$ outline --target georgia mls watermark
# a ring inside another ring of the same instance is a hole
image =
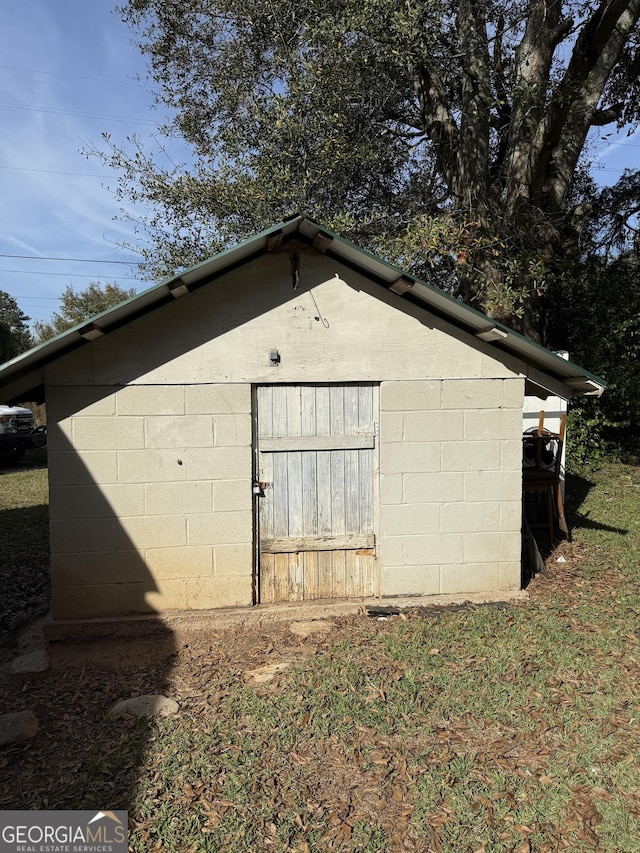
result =
[[[82,811],[51,810],[47,811],[0,811],[0,853],[128,853],[128,823],[126,811]]]

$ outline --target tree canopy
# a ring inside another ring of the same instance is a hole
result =
[[[30,318],[20,310],[16,301],[10,294],[4,291],[0,291],[0,364],[10,360],[30,348],[33,343],[31,333],[28,325]]]
[[[77,292],[69,284],[60,297],[61,301],[60,310],[54,313],[48,322],[35,322],[35,332],[39,341],[46,341],[79,324],[128,299],[136,293],[135,289],[128,290],[120,287],[114,283],[107,283],[103,285],[99,282],[90,282],[85,290]]]
[[[147,274],[158,278],[300,210],[419,275],[429,275],[467,302],[543,338],[541,295],[566,258],[577,257],[585,191],[593,192],[586,175],[589,131],[611,123],[633,126],[640,110],[639,0],[363,0],[271,0],[127,0],[118,11],[133,26],[158,88],[157,98],[173,109],[174,120],[165,133],[179,136],[189,145],[190,163],[173,165],[167,157],[158,163],[136,138],[123,145],[106,136],[101,156],[121,172],[120,195],[144,203],[151,212],[143,221],[151,241],[144,251]]]

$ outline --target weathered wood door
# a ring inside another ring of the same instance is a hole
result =
[[[258,386],[256,390],[257,428],[257,479],[262,486],[258,504],[258,525],[259,559],[258,598],[261,603],[369,596],[377,594],[378,585],[374,530],[374,483],[375,423],[379,388],[372,384],[346,384],[342,385],[282,385]]]

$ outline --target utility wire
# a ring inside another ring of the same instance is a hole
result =
[[[51,71],[6,65],[0,65],[0,69],[42,74],[53,76],[84,80],[98,82],[121,85],[137,86],[143,89],[147,84],[134,81],[112,80],[96,77],[56,72]]]
[[[130,122],[135,122],[156,127],[158,123],[149,119],[118,116],[107,116],[100,114],[93,114],[76,111],[66,110],[30,105],[15,104],[0,102],[0,107],[29,111],[39,112],[57,115],[67,115],[102,120]]]
[[[10,258],[27,259],[54,261],[77,262],[100,263],[130,265],[137,262],[130,260],[132,261],[99,259],[79,258],[57,257],[26,255],[0,253],[0,257]]]

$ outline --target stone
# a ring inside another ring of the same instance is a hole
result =
[[[39,732],[40,728],[39,722],[36,716],[30,711],[21,711],[0,715],[0,747],[32,738]]]
[[[44,674],[49,668],[49,656],[47,650],[43,648],[19,656],[14,659],[11,664],[11,674],[22,676],[34,676]]]
[[[281,672],[290,667],[290,662],[279,662],[265,665],[249,671],[244,672],[243,676],[245,680],[258,684],[270,682]]]
[[[119,718],[124,716],[143,717],[167,717],[172,716],[178,713],[179,707],[176,701],[161,695],[144,695],[119,701],[111,708],[110,717]]]
[[[300,621],[292,623],[289,627],[290,632],[299,637],[306,638],[315,634],[320,634],[324,635],[330,632],[333,628],[333,623],[325,620],[309,620],[305,621]]]

